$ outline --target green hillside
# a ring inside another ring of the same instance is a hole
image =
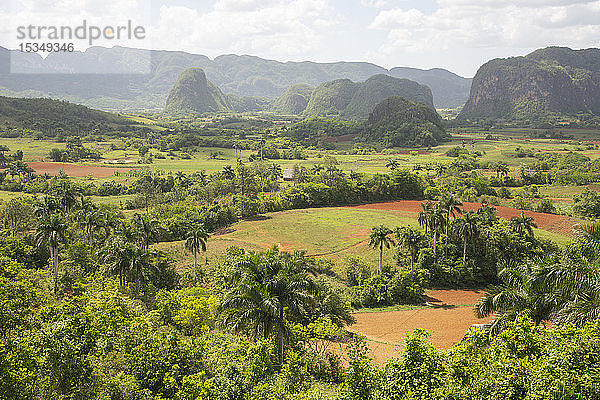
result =
[[[314,89],[314,88],[306,84],[297,84],[290,87],[278,98],[273,102],[272,109],[275,112],[282,114],[300,115],[307,107]]]
[[[411,100],[421,102],[433,108],[433,97],[430,89],[413,81],[391,77],[386,75],[375,75],[364,82],[356,83],[346,79],[333,81],[320,85],[315,89],[303,114],[307,116],[322,116],[339,117],[350,120],[365,120],[377,104],[386,98],[393,96],[401,96]]]
[[[450,135],[446,133],[442,120],[434,109],[424,104],[408,100],[398,96],[394,96],[384,100],[376,106],[366,122],[360,140],[385,143],[389,147],[423,147],[435,146],[450,139]]]
[[[380,74],[370,78],[359,86],[352,99],[343,112],[343,116],[348,119],[366,119],[373,110],[377,104],[383,100],[392,96],[401,96],[407,99],[423,103],[433,108],[433,96],[429,88],[416,82],[405,79],[400,79],[385,75]]]
[[[104,134],[112,132],[126,132],[135,130],[144,129],[130,120],[117,115],[62,101],[43,98],[13,98],[0,96],[0,130],[9,133],[14,130],[19,131],[27,130],[41,133],[45,136],[70,135],[82,135],[92,132]]]
[[[177,81],[173,86],[166,101],[165,113],[176,114],[195,113],[199,114],[231,111],[231,107],[226,96],[221,91],[217,86],[208,81],[203,70],[199,68],[190,68],[181,73]]]
[[[341,116],[353,97],[360,84],[347,79],[339,79],[319,85],[313,92],[309,102],[304,112],[304,115],[311,116]]]

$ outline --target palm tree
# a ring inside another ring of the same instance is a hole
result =
[[[230,165],[225,165],[227,166],[223,167],[223,173],[222,171],[223,177],[227,180],[231,180],[235,179],[235,172],[232,166]]]
[[[223,324],[230,329],[237,332],[247,332],[254,339],[269,339],[273,335],[277,344],[277,352],[281,362],[284,356],[284,345],[291,335],[291,331],[288,322],[289,318],[296,319],[306,314],[308,309],[313,305],[315,286],[309,276],[305,257],[298,257],[284,253],[280,254],[276,247],[266,253],[250,253],[243,256],[235,263],[232,279],[233,287],[225,295],[220,305],[220,309],[223,316]]]
[[[475,305],[475,313],[478,318],[484,318],[496,314],[489,333],[495,334],[502,330],[507,322],[517,320],[521,315],[531,318],[536,325],[549,320],[557,305],[556,298],[553,292],[553,288],[540,278],[539,272],[556,263],[554,258],[547,256],[532,262],[528,262],[518,265],[504,262],[498,275],[503,284],[499,286],[494,286],[487,290],[487,294]]]
[[[371,231],[369,245],[375,249],[379,248],[380,255],[379,256],[379,271],[381,271],[382,267],[383,251],[384,247],[389,249],[392,246],[396,244],[393,239],[388,236],[393,233],[392,230],[381,224],[380,226],[372,228],[372,233]]]
[[[136,213],[132,219],[133,227],[136,232],[142,239],[144,244],[143,247],[145,250],[149,250],[149,245],[158,237],[160,233],[160,229],[158,225],[158,221],[152,218],[147,214],[142,215]]]
[[[588,322],[600,319],[600,268],[600,222],[596,221],[590,223],[579,225],[574,229],[578,239],[566,249],[562,262],[557,262],[544,269],[540,273],[548,286],[554,288],[559,302],[558,309],[554,315],[554,321],[563,324],[571,323],[580,326]]]
[[[411,267],[411,282],[415,281],[414,280],[414,266],[415,258],[419,250],[419,246],[421,243],[423,238],[421,232],[413,228],[409,227],[398,227],[395,231],[397,239],[401,246],[408,251],[410,257]]]
[[[438,235],[440,230],[443,229],[446,221],[445,216],[445,212],[442,207],[442,205],[438,202],[435,206],[432,211],[430,222],[431,228],[433,231],[433,246],[434,256],[437,260],[437,241]]]
[[[394,159],[391,159],[386,163],[386,167],[392,170],[394,170],[398,168],[399,167],[399,163],[398,160]]]
[[[448,245],[449,237],[448,233],[450,222],[450,217],[455,218],[457,213],[462,213],[462,211],[458,206],[462,206],[462,202],[461,202],[453,195],[449,195],[447,196],[443,196],[440,201],[442,209],[445,211],[446,217],[445,225],[446,233],[446,245]],[[446,250],[447,253],[447,247]]]
[[[61,205],[65,214],[69,212],[72,206],[76,204],[77,191],[69,181],[65,179],[62,179],[56,189],[56,196],[60,205]]]
[[[430,227],[431,223],[431,217],[433,212],[433,208],[434,208],[433,204],[430,200],[425,203],[421,203],[422,209],[423,209],[418,215],[418,221],[419,225],[425,229],[425,234],[427,235],[429,227]]]
[[[273,163],[270,167],[269,169],[270,175],[274,180],[278,180],[282,175],[282,170],[281,166],[275,163]]]
[[[469,211],[464,214],[463,217],[457,220],[458,224],[458,231],[459,235],[463,238],[463,263],[466,263],[466,255],[467,243],[469,239],[473,239],[479,235],[479,228],[478,224],[479,220],[478,216],[475,212]]]
[[[54,213],[43,219],[37,227],[36,236],[37,245],[48,244],[50,255],[52,262],[52,267],[55,280],[55,291],[56,288],[58,277],[59,254],[58,254],[60,242],[66,238],[67,225],[61,215]]]
[[[185,248],[193,253],[194,257],[194,269],[198,268],[197,267],[197,253],[201,250],[205,252],[206,250],[206,243],[209,235],[204,229],[203,225],[197,225],[194,229],[190,230],[186,239],[185,244]]]
[[[108,268],[108,272],[114,275],[119,275],[119,282],[121,286],[125,286],[126,280],[130,272],[130,261],[127,253],[129,249],[126,242],[121,238],[114,238],[104,249],[104,260]]]
[[[524,212],[522,211],[519,217],[513,217],[511,220],[511,225],[514,231],[521,235],[526,235],[531,238],[535,237],[534,236],[533,228],[537,228],[536,224],[533,217],[529,217],[525,216]]]

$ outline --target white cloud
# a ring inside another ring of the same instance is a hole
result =
[[[202,52],[212,56],[225,53],[247,53],[270,57],[282,57],[298,55],[317,48],[321,42],[320,30],[337,24],[337,20],[332,15],[332,8],[327,0],[218,0],[209,12],[201,13],[194,9],[183,7],[171,7],[163,5],[160,10],[159,24],[152,31],[153,42],[157,48],[171,48],[174,40],[188,51]]]
[[[381,8],[387,5],[387,0],[360,0],[361,5],[362,5],[366,7]]]
[[[368,28],[386,32],[387,40],[379,49],[384,53],[405,52],[415,54],[436,51],[448,51],[454,48],[466,47],[471,48],[535,48],[557,43],[568,43],[576,47],[597,46],[600,41],[600,1],[536,0],[438,0],[439,9],[429,13],[424,13],[416,9],[408,9],[398,8],[380,11]]]

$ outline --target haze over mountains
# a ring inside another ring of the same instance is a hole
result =
[[[318,63],[314,62],[280,62],[252,56],[223,55],[211,60],[207,56],[171,51],[151,51],[151,74],[124,74],[125,71],[139,70],[139,60],[144,50],[116,47],[111,48],[93,47],[82,53],[76,53],[69,58],[70,65],[65,61],[66,54],[51,54],[45,59],[36,54],[26,54],[0,48],[0,86],[0,94],[19,96],[47,96],[64,99],[97,108],[111,110],[140,109],[161,109],[164,105],[170,90],[182,71],[194,67],[203,69],[207,78],[225,93],[241,97],[263,97],[271,100],[280,96],[293,85],[300,84],[316,87],[323,83],[339,79],[348,79],[355,82],[363,82],[375,75],[382,74],[413,80],[432,88],[434,105],[440,108],[452,108],[462,105],[468,97],[471,80],[442,69],[422,70],[407,68],[395,68],[390,71],[374,64],[359,62]],[[25,74],[8,74],[10,58]]]

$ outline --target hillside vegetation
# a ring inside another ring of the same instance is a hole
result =
[[[433,97],[429,88],[412,81],[395,78],[385,75],[376,75],[361,83],[356,83],[346,79],[326,83],[319,86],[315,89],[303,114],[309,116],[328,116],[359,120],[366,119],[377,104],[390,96],[401,96],[410,100],[421,102],[433,108]]]
[[[369,116],[363,130],[362,139],[368,141],[377,141],[384,142],[387,146],[402,147],[416,147],[435,146],[444,141],[450,140],[450,135],[446,133],[442,120],[435,110],[422,103],[411,101],[398,96],[394,96],[384,100],[376,106]]]
[[[600,114],[600,49],[573,50],[568,48],[551,47],[538,50],[526,56],[492,60],[482,66],[477,73],[474,79],[470,97],[460,116],[461,119],[498,118],[513,120],[541,120],[563,115],[572,115],[580,113]]]
[[[171,90],[167,99],[165,111],[169,113],[197,113],[199,114],[232,111],[226,97],[219,88],[207,80],[206,76],[203,70],[199,68],[190,68],[181,73],[177,81]]]
[[[24,98],[12,98],[0,96],[0,128],[5,136],[14,136],[21,135],[23,131],[40,132],[43,136],[72,135],[81,135],[93,133],[105,134],[113,132],[126,132],[145,129],[133,122],[117,115],[88,108],[84,106],[73,104],[63,101],[41,98],[28,99]]]

